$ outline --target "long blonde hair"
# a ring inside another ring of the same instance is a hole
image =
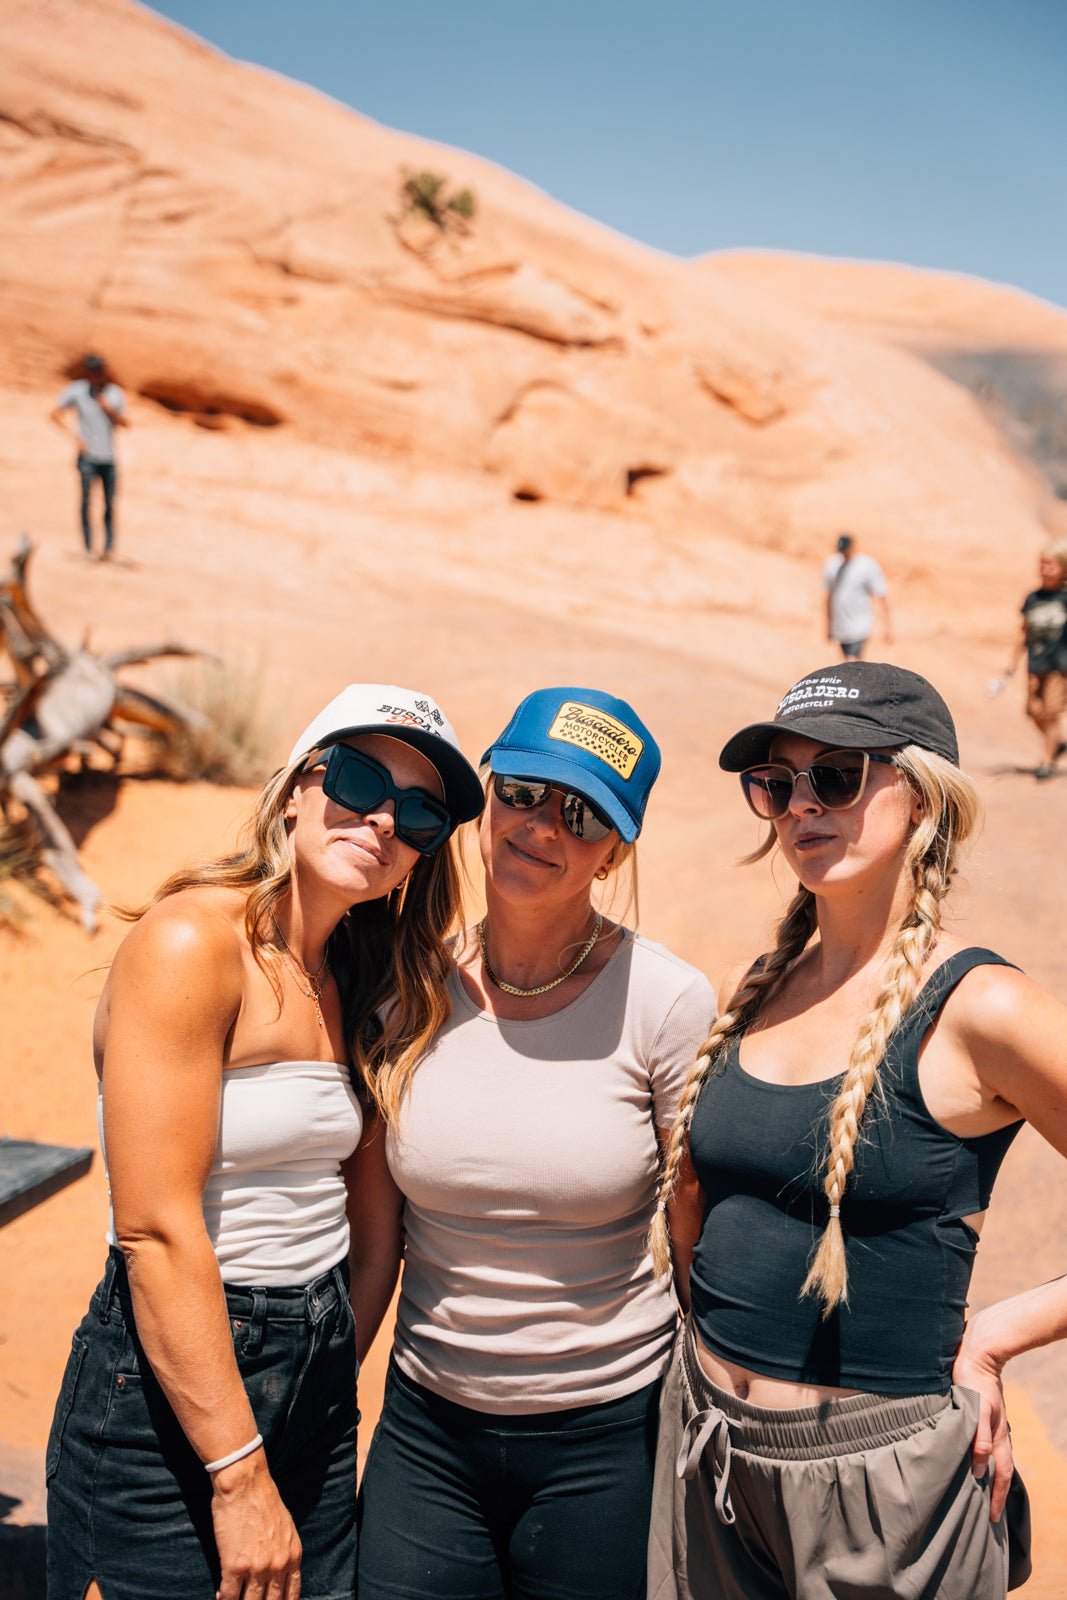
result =
[[[911,903],[899,926],[873,1006],[859,1028],[842,1084],[829,1112],[829,1150],[822,1185],[831,1212],[799,1294],[821,1296],[824,1318],[847,1297],[847,1271],[840,1207],[853,1166],[860,1125],[890,1039],[920,989],[923,969],[941,929],[942,907],[955,872],[958,851],[980,822],[981,804],[972,780],[942,757],[911,744],[895,752],[895,760],[921,802],[921,816],[907,845],[906,864],[912,876]],[[661,1275],[670,1272],[671,1261],[666,1212],[687,1147],[694,1109],[708,1071],[719,1067],[729,1042],[743,1033],[781,985],[817,929],[815,895],[800,885],[777,928],[774,949],[749,969],[703,1046],[685,1084],[665,1159],[650,1241],[655,1268]],[[773,828],[763,847],[751,859],[757,859],[774,846]]]
[[[326,946],[327,961],[340,992],[344,1031],[353,1062],[374,1101],[387,1116],[395,1116],[405,1084],[432,1037],[451,1013],[445,982],[452,958],[446,940],[461,918],[460,880],[451,840],[430,857],[420,857],[403,883],[384,897],[352,906],[331,933]],[[172,873],[146,905],[125,914],[131,921],[162,900],[185,889],[208,886],[246,891],[244,929],[255,961],[281,991],[269,958],[277,937],[276,908],[291,886],[292,861],[285,810],[307,759],[305,755],[274,774],[263,786],[236,852]]]

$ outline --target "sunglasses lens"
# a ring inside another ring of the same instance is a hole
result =
[[[535,808],[543,804],[550,788],[549,784],[520,778],[496,776],[494,780],[494,789],[497,796],[503,803],[513,808],[522,810]]]
[[[757,816],[765,820],[781,818],[787,812],[793,788],[793,771],[788,767],[776,765],[767,765],[750,769],[740,774],[743,791],[750,808]]]
[[[591,842],[603,841],[612,830],[612,825],[597,813],[589,802],[579,795],[572,792],[564,796],[562,806],[563,819],[568,829],[576,838]]]
[[[867,765],[862,752],[854,754],[844,752],[834,755],[829,759],[823,758],[809,769],[809,781],[814,794],[819,803],[828,809],[846,809],[855,804],[863,792]]]
[[[443,843],[451,831],[452,823],[451,814],[443,804],[417,790],[399,791],[387,770],[371,758],[346,746],[335,746],[331,752],[323,778],[323,790],[329,798],[354,813],[365,814],[376,809],[387,800],[394,800],[394,828],[397,837],[421,853],[430,854]]]
[[[582,796],[572,792],[562,794],[562,816],[567,829],[577,838],[592,842],[602,841],[613,831],[613,825],[606,819]],[[502,776],[494,777],[494,792],[505,805],[520,810],[535,809],[543,805],[554,787],[549,782]]]
[[[409,794],[400,801],[396,810],[395,829],[397,836],[417,850],[427,853],[437,848],[444,840],[451,828],[451,817],[447,810],[429,797],[423,797]]]
[[[350,811],[364,813],[374,809],[389,792],[389,783],[383,768],[348,747],[337,745],[330,753],[323,779],[323,788],[328,797]]]

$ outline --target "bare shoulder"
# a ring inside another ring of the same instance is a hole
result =
[[[1023,973],[1008,967],[986,965],[967,972],[945,1004],[945,1018],[952,1035],[965,1054],[983,1087],[1027,1119],[1056,1147],[1067,1154],[1067,1007]]]
[[[727,970],[720,983],[718,991],[718,1007],[720,1016],[729,1009],[729,1003],[747,976],[758,957],[734,965]]]
[[[248,947],[243,927],[244,897],[235,891],[194,888],[167,897],[150,908],[126,937],[116,954],[107,986],[113,998],[116,987],[130,982],[139,989],[164,986],[172,992],[193,982],[205,993],[213,991],[221,995],[231,991],[238,1000],[243,986],[244,956]]]
[[[1067,1013],[1061,1003],[1030,978],[1016,968],[984,963],[967,971],[945,1003],[945,1015],[952,1028],[971,1045],[1010,1046],[1025,1038],[1030,1029],[1058,1016],[1067,1020]]]

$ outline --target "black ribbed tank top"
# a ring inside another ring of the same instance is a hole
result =
[[[822,1184],[829,1147],[828,1118],[842,1076],[799,1086],[770,1084],[746,1073],[739,1063],[739,1040],[732,1041],[721,1064],[709,1070],[695,1108],[689,1137],[693,1163],[706,1197],[702,1229],[692,1262],[691,1310],[701,1341],[714,1353],[753,1371],[782,1379],[897,1395],[947,1392],[960,1339],[978,1235],[961,1218],[986,1209],[997,1171],[1022,1122],[977,1138],[958,1138],[931,1118],[919,1090],[918,1057],[923,1038],[952,990],[975,965],[1009,965],[991,951],[973,948],[957,952],[934,971],[890,1039],[879,1074],[883,1093],[869,1098],[841,1211],[848,1272],[848,1301],[823,1321],[818,1296],[799,1297],[810,1259],[829,1215]]]

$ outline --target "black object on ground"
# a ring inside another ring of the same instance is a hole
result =
[[[8,1223],[89,1171],[94,1153],[88,1148],[75,1148],[0,1137],[0,1226]]]

